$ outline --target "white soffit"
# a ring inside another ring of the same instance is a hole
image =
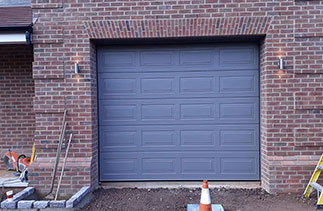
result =
[[[9,33],[1,33],[0,31],[0,44],[19,44],[26,43],[26,37],[25,32]]]

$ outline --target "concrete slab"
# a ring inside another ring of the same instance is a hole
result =
[[[187,211],[199,211],[199,209],[200,205],[198,204],[188,204],[187,207]],[[212,204],[212,211],[224,211],[224,210],[221,204]]]
[[[16,209],[17,201],[12,199],[7,199],[1,202],[1,209]]]
[[[34,187],[28,187],[23,190],[17,193],[13,196],[13,200],[14,200],[18,201],[23,199],[26,198],[34,193],[35,189]]]
[[[17,209],[31,209],[35,200],[20,200],[22,201],[18,201],[17,207],[19,208]]]
[[[90,192],[90,186],[86,186],[84,187],[83,187],[67,201],[66,202],[66,208],[71,208],[75,207],[75,205],[83,199],[86,195],[87,194]]]
[[[16,172],[14,171],[10,171],[2,169],[0,171],[0,185],[4,187],[26,187],[28,186],[28,182],[21,182],[19,178],[19,176],[14,176],[12,175]],[[1,0],[0,1],[1,3]]]
[[[10,178],[1,178],[0,176],[0,183],[1,187],[28,187],[28,182],[21,182],[19,178],[14,178],[16,177]]]
[[[28,187],[23,190],[15,194],[12,199],[7,199],[1,202],[1,208],[4,209],[15,209],[18,201],[19,201],[29,196],[34,193],[35,190],[34,187]]]
[[[47,208],[48,206],[49,208],[49,201],[35,201],[34,204],[34,208],[43,209]]]
[[[49,204],[50,208],[65,208],[66,200],[60,200],[54,201],[56,200],[51,200],[53,201],[49,201]]]

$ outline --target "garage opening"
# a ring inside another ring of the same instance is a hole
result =
[[[259,156],[259,49],[257,43],[205,44],[165,45],[111,46],[98,48],[99,141],[100,171],[100,181],[188,180],[259,180]]]

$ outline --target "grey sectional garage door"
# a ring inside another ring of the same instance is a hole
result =
[[[258,46],[253,44],[200,44],[198,45],[169,45],[114,47],[103,47],[98,49],[99,124],[100,181],[163,180],[259,180],[259,82]]]

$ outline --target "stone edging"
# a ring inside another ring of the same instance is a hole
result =
[[[17,205],[17,202],[31,195],[35,192],[35,188],[33,187],[28,187],[14,195],[12,199],[6,199],[5,201],[1,202],[1,209],[15,209]]]
[[[1,209],[29,209],[34,208],[38,209],[53,208],[72,208],[76,206],[90,191],[90,186],[84,186],[68,200],[51,200],[53,201],[45,200],[24,200],[22,199],[26,198],[31,195],[35,192],[35,188],[33,187],[28,187],[14,195],[12,199],[6,199],[5,201],[1,202]]]

